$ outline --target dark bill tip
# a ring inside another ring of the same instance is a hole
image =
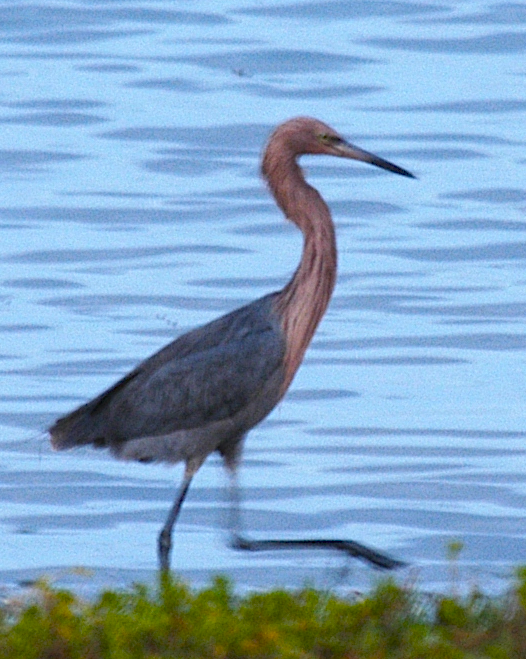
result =
[[[397,174],[411,178],[416,179],[416,176],[407,170],[379,157],[373,156],[370,162],[372,164],[383,169],[390,171]]]
[[[351,144],[346,143],[340,147],[340,154],[341,156],[365,162],[394,173],[411,178],[416,179],[416,176],[407,170],[399,166]]]

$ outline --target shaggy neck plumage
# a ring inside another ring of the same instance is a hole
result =
[[[287,218],[299,227],[304,237],[303,251],[300,263],[292,279],[278,295],[275,307],[281,318],[282,328],[286,337],[285,376],[282,388],[283,394],[292,380],[316,329],[327,308],[335,285],[337,258],[334,227],[329,209],[317,191],[305,181],[302,171],[296,161],[297,154],[291,149],[287,153],[283,143],[275,139],[270,141],[264,156],[262,171],[277,202]]]

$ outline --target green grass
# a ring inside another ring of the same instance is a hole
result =
[[[0,658],[5,659],[202,659],[274,658],[285,659],[479,659],[524,659],[526,655],[526,568],[518,569],[516,579],[506,596],[491,599],[476,591],[467,596],[430,596],[400,585],[391,579],[381,581],[370,593],[349,599],[308,588],[297,591],[282,590],[238,596],[228,580],[218,577],[210,587],[196,592],[172,577],[162,577],[156,587],[136,585],[128,591],[104,591],[95,600],[84,601],[68,591],[56,589],[44,582],[37,586],[31,602],[23,604],[12,602],[0,609]]]

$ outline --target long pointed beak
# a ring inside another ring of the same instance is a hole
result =
[[[343,157],[365,162],[400,175],[412,178],[416,178],[412,173],[396,165],[373,154],[359,148],[352,144],[344,142],[340,144],[339,143],[337,148],[341,157]]]

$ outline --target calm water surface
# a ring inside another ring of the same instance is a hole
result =
[[[303,159],[308,176],[329,202],[337,225],[340,255],[339,278],[333,301],[285,401],[248,437],[241,477],[246,527],[254,537],[333,537],[355,539],[408,560],[425,588],[448,588],[447,545],[454,539],[465,544],[459,563],[462,582],[499,590],[515,565],[526,562],[526,433],[523,401],[526,393],[526,201],[525,96],[526,4],[476,2],[328,1],[79,2],[0,2],[0,307],[0,490],[0,578],[9,586],[45,573],[72,582],[74,565],[93,568],[92,586],[152,578],[156,568],[155,540],[183,469],[121,463],[93,450],[53,454],[42,431],[58,416],[103,390],[139,361],[182,332],[285,284],[301,254],[301,235],[283,221],[258,176],[258,158],[272,126],[293,115],[308,114],[326,120],[354,142],[415,172],[417,182],[358,164],[326,158]],[[173,568],[198,585],[218,571],[234,575],[240,587],[294,585],[361,587],[375,577],[370,567],[324,552],[243,555],[226,547],[224,478],[219,460],[211,457],[197,476],[175,535]]]

